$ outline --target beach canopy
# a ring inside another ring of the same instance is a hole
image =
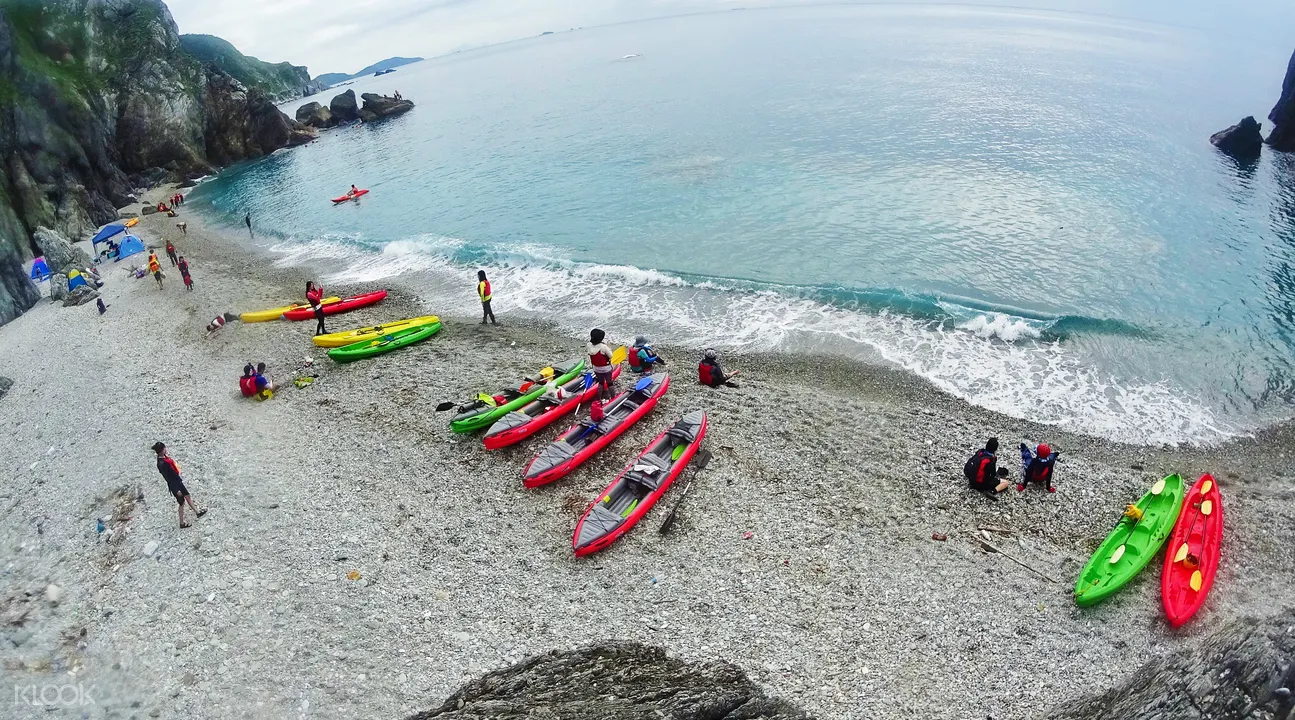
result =
[[[85,276],[75,269],[69,272],[68,277],[68,289],[69,291],[88,284]]]
[[[136,236],[132,235],[127,235],[121,242],[118,248],[118,255],[116,259],[118,261],[129,256],[145,252],[146,248],[142,240]]]
[[[103,242],[118,234],[126,231],[126,226],[119,223],[105,225],[92,239],[92,246],[100,242]]]
[[[46,280],[50,277],[51,273],[47,264],[41,256],[36,258],[31,269],[30,278],[38,282]]]

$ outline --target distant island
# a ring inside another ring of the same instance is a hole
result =
[[[419,57],[408,58],[402,57],[391,57],[372,64],[353,74],[339,73],[326,73],[315,77],[314,81],[324,89],[354,79],[379,73],[384,74],[399,67],[421,61],[425,58]]]

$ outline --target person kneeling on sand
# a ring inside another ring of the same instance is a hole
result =
[[[667,361],[655,354],[646,336],[638,335],[635,340],[634,346],[629,350],[628,357],[631,370],[637,373],[650,374],[655,364],[665,365]]]
[[[738,376],[739,370],[727,375],[718,362],[716,351],[708,348],[698,366],[699,380],[701,384],[711,387],[717,387],[724,385],[734,388],[739,386],[731,381],[732,378]]]
[[[997,437],[990,437],[983,449],[977,451],[964,465],[964,474],[971,488],[985,493],[997,493],[1006,490],[1011,484],[1005,478],[1008,471],[1004,468],[996,468],[996,454],[999,444]]]
[[[1015,486],[1018,491],[1024,491],[1027,485],[1031,483],[1039,483],[1045,486],[1049,493],[1055,493],[1056,489],[1052,484],[1053,472],[1058,454],[1047,443],[1040,443],[1037,447],[1037,456],[1032,452],[1026,443],[1020,443],[1022,463],[1022,481]]]
[[[158,441],[152,447],[157,456],[157,468],[167,483],[168,489],[179,505],[179,522],[180,528],[190,527],[190,523],[185,521],[184,512],[184,507],[186,503],[194,510],[197,517],[201,517],[206,514],[207,510],[198,508],[193,502],[181,477],[179,468],[175,461],[169,457],[164,443]]]

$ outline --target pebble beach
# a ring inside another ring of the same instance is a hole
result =
[[[395,278],[370,286],[327,286],[337,296],[388,286],[386,302],[328,320],[329,331],[424,314],[439,314],[446,328],[427,342],[374,359],[338,366],[310,342],[314,322],[237,323],[206,339],[206,324],[215,316],[299,302],[311,267],[285,266],[181,208],[181,217],[147,216],[136,230],[153,247],[171,239],[192,264],[194,293],[170,272],[164,288],[126,275],[136,256],[104,270],[106,312],[45,302],[0,329],[0,375],[15,381],[0,401],[0,564],[0,658],[14,687],[80,684],[93,703],[54,710],[78,717],[400,717],[437,704],[468,679],[535,654],[605,639],[638,639],[688,661],[727,660],[777,695],[822,718],[1038,718],[1067,701],[1116,683],[1149,659],[1174,653],[1236,616],[1269,614],[1295,600],[1294,428],[1289,424],[1211,448],[1133,446],[1064,432],[976,408],[896,369],[809,355],[725,356],[725,366],[742,369],[741,388],[712,390],[696,384],[697,349],[656,338],[674,382],[656,410],[599,456],[563,480],[532,491],[521,487],[525,463],[570,423],[561,421],[519,446],[488,454],[477,436],[454,435],[436,404],[493,391],[548,364],[582,357],[584,340],[509,314],[507,286],[494,287],[499,326],[478,326],[469,276],[461,308],[428,307],[416,285]],[[1181,631],[1170,631],[1159,604],[1159,559],[1120,593],[1094,608],[1078,609],[1071,599],[1075,575],[1124,510],[1158,478],[1175,472],[1190,480],[1210,471],[1221,485],[1227,520],[1222,565],[1206,609]],[[669,535],[655,532],[682,485],[607,552],[576,560],[570,539],[579,514],[624,464],[681,414],[705,408],[713,462],[698,475]],[[961,464],[991,434],[1003,442],[1000,464],[1019,477],[1016,443],[1046,441],[1062,452],[1053,496],[1035,487],[989,499],[966,489]],[[166,442],[204,516],[182,531],[149,445]],[[265,403],[241,398],[236,379],[248,362],[264,361],[283,389]],[[47,708],[17,702],[14,717],[50,717]],[[296,374],[318,374],[304,389],[290,385]]]

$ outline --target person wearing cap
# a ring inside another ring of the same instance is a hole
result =
[[[634,346],[630,348],[628,355],[631,370],[637,373],[646,374],[651,372],[655,364],[665,365],[666,363],[664,359],[655,354],[647,337],[640,335],[635,338]]]
[[[995,437],[990,437],[984,448],[977,451],[964,465],[964,475],[972,489],[987,493],[999,493],[1005,491],[1011,484],[1004,478],[1008,473],[1006,468],[997,468],[997,463],[996,453],[999,447],[999,440]]]
[[[206,514],[207,510],[198,508],[192,500],[183,482],[178,465],[169,455],[164,444],[160,442],[155,442],[152,447],[157,457],[157,468],[167,483],[169,492],[177,501],[179,508],[179,524],[181,529],[190,527],[191,523],[186,522],[184,509],[186,503],[193,509],[197,517],[201,517]]]
[[[724,385],[734,388],[739,386],[730,380],[737,375],[737,371],[726,374],[719,364],[716,351],[712,349],[707,349],[698,367],[700,383],[710,387],[717,387]]]
[[[1052,484],[1053,472],[1058,454],[1047,443],[1040,443],[1037,447],[1037,454],[1031,451],[1026,443],[1021,443],[1020,447],[1022,463],[1022,481],[1015,486],[1018,491],[1024,491],[1028,484],[1037,483],[1044,485],[1049,493],[1055,493],[1056,489]]]
[[[605,331],[594,327],[590,334],[590,339],[586,349],[599,386],[599,398],[606,398],[612,395],[614,375],[614,368],[611,361],[613,354],[612,349],[604,343]]]

